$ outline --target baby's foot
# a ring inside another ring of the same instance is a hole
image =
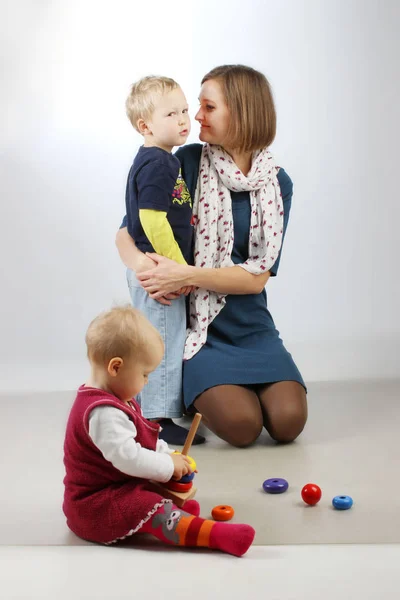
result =
[[[195,500],[188,500],[182,505],[182,510],[188,513],[197,517],[200,515],[200,507],[199,503]]]

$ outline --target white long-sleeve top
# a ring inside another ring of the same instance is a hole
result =
[[[164,440],[158,440],[155,451],[144,448],[136,441],[137,431],[135,426],[126,413],[113,406],[103,405],[94,408],[91,412],[89,418],[89,435],[95,445],[102,453],[105,459],[112,463],[115,468],[124,473],[132,476],[162,482],[168,482],[173,475],[174,467],[172,459],[170,455],[173,451]]]

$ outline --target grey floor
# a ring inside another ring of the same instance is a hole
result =
[[[313,590],[329,586],[330,577],[335,583],[335,597],[341,590],[343,598],[398,597],[400,546],[400,496],[399,463],[400,382],[319,383],[309,386],[310,417],[307,428],[296,444],[278,447],[264,434],[253,448],[240,450],[229,447],[209,434],[207,444],[191,449],[199,468],[196,483],[203,516],[207,516],[214,504],[229,503],[236,509],[235,522],[249,522],[257,529],[256,544],[241,560],[205,551],[166,549],[139,541],[128,547],[108,549],[85,543],[67,531],[60,508],[62,496],[62,445],[65,422],[74,393],[13,394],[0,396],[0,436],[2,492],[0,498],[0,581],[4,582],[5,598],[25,598],[69,597],[79,573],[80,581],[93,569],[100,570],[94,589],[88,580],[79,598],[130,598],[129,589],[121,583],[110,591],[104,579],[114,569],[109,565],[123,564],[134,556],[135,564],[146,572],[156,552],[158,568],[164,573],[176,559],[187,571],[180,584],[175,581],[164,582],[164,590],[173,590],[175,597],[188,597],[183,581],[191,581],[191,569],[206,569],[207,576],[196,588],[195,597],[212,597],[212,582],[218,582],[219,568],[230,575],[225,597],[221,591],[217,597],[243,598],[240,574],[252,575],[252,586],[262,585],[265,568],[271,567],[269,598],[314,598],[307,587],[311,581]],[[317,482],[323,490],[322,501],[315,507],[305,507],[300,498],[301,487],[309,481]],[[263,480],[270,477],[285,477],[291,483],[288,493],[278,496],[267,495],[260,490]],[[355,500],[351,511],[339,512],[331,508],[332,496],[349,493]],[[386,572],[378,587],[371,573],[378,565]],[[297,587],[284,576],[286,566],[298,583]],[[331,588],[320,597],[330,599]],[[157,593],[146,597],[161,597],[157,583]]]

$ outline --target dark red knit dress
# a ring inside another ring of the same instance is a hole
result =
[[[124,411],[133,422],[137,431],[136,441],[144,448],[155,450],[158,438],[159,425],[148,421],[142,416],[140,407],[133,399],[130,406],[124,403],[114,396],[102,390],[81,386],[71,410],[67,425],[64,446],[64,462],[66,473],[64,480],[65,487],[63,509],[69,527],[77,536],[90,541],[102,543],[111,543],[139,531],[141,527],[162,504],[169,501],[151,489],[148,481],[122,473],[106,460],[89,436],[89,417],[91,410],[100,405],[110,405]]]

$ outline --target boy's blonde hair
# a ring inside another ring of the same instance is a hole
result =
[[[99,315],[90,323],[86,335],[87,354],[90,362],[100,366],[107,366],[112,358],[119,357],[123,359],[129,359],[136,356],[146,360],[147,356],[150,356],[155,345],[160,344],[164,348],[163,341],[159,332],[141,312],[129,305],[125,305],[113,308]]]
[[[155,102],[156,98],[179,87],[179,84],[171,78],[159,76],[146,76],[135,83],[131,86],[131,90],[125,104],[126,108],[126,113],[133,127],[138,131],[137,122],[141,117],[145,121],[151,117],[155,107]]]

